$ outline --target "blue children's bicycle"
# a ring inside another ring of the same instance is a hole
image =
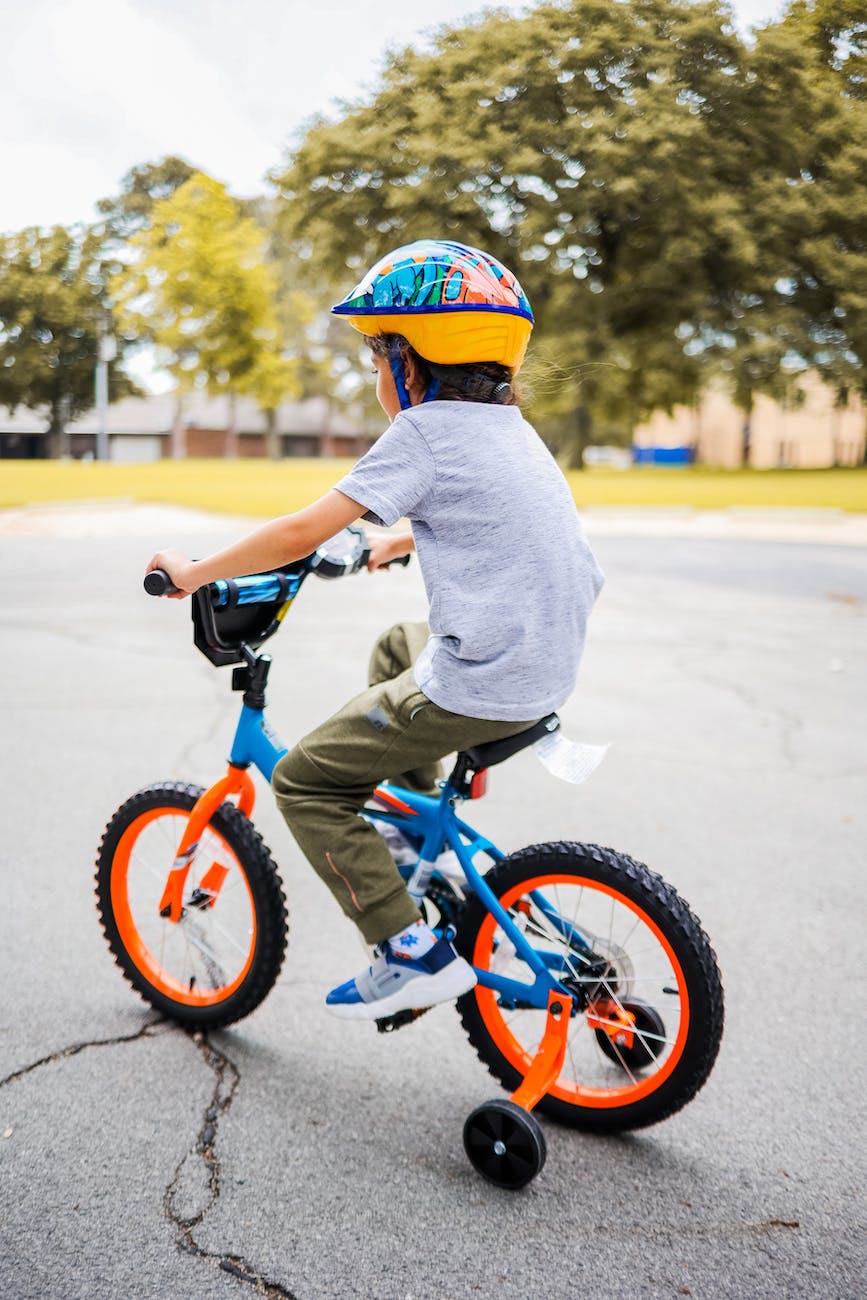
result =
[[[545,1141],[532,1109],[572,1126],[599,1131],[632,1129],[662,1120],[683,1107],[704,1084],[715,1061],[723,1029],[723,994],[715,955],[698,921],[672,887],[639,862],[611,849],[573,842],[539,843],[507,856],[457,814],[463,801],[481,796],[487,769],[557,729],[560,721],[553,714],[519,735],[461,752],[437,799],[386,783],[364,816],[397,827],[419,856],[401,869],[433,929],[448,935],[477,972],[479,984],[456,1003],[467,1035],[487,1068],[512,1094],[476,1107],[464,1125],[464,1147],[477,1172],[500,1187],[521,1188],[539,1172],[545,1160]],[[287,940],[286,903],[275,863],[250,819],[254,801],[251,765],[268,780],[285,749],[265,721],[265,690],[271,660],[258,649],[278,628],[308,574],[334,578],[363,569],[369,556],[363,531],[353,526],[305,559],[269,574],[212,583],[195,594],[192,606],[195,644],[214,665],[233,665],[232,690],[243,691],[243,703],[226,775],[209,789],[166,781],[140,790],[120,807],[107,826],[97,859],[96,891],[102,926],[121,972],[146,1001],[187,1028],[209,1030],[237,1021],[261,1003],[279,976]],[[376,1022],[380,1032],[396,1030],[424,1013],[408,1011]],[[171,591],[166,574],[155,572],[144,583],[153,595]]]

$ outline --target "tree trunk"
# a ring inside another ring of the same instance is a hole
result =
[[[702,409],[700,400],[696,400],[691,403],[692,419],[692,426],[690,440],[690,463],[694,465],[702,463],[704,459],[702,447],[702,426],[701,421]]]
[[[186,432],[183,405],[183,395],[179,390],[176,397],[174,416],[171,434],[171,458],[176,459],[183,459],[186,455]]]
[[[749,467],[751,459],[751,437],[752,405],[744,413],[744,419],[741,432],[741,466],[744,468]]]
[[[568,447],[567,460],[569,468],[578,469],[584,469],[583,452],[591,443],[593,428],[593,421],[590,409],[583,405],[575,408],[572,414],[571,423],[572,429]]]
[[[229,392],[228,397],[228,420],[226,432],[224,456],[228,458],[237,458],[238,454],[237,404],[237,398],[235,392]]]
[[[52,404],[47,434],[48,456],[53,459],[59,458],[61,451],[61,436],[62,428],[59,409],[56,402]]]
[[[67,395],[63,394],[54,399],[51,406],[49,427],[47,432],[49,457],[56,459],[69,457],[70,453],[69,435],[67,429],[69,406],[69,399]]]
[[[265,412],[266,422],[266,454],[270,460],[281,460],[281,440],[277,425],[277,410],[270,409]]]

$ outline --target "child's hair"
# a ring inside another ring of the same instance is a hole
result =
[[[435,400],[461,401],[516,406],[520,405],[521,393],[514,381],[512,369],[495,362],[477,362],[454,365],[434,364],[421,357],[402,335],[391,333],[366,336],[365,341],[374,355],[389,358],[397,347],[403,361],[412,360],[422,381],[429,387],[435,379],[439,381],[439,387]]]

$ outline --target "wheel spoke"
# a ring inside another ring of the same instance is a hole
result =
[[[637,1081],[628,1066],[618,1045],[612,1041],[611,1044],[616,1055],[619,1063],[629,1078],[632,1084],[636,1085]]]

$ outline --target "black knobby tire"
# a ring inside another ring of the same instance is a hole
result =
[[[672,969],[679,968],[677,987],[662,987],[658,994],[663,1017],[676,1025],[657,1062],[654,1049],[621,1062],[621,1078],[611,1052],[602,1052],[578,1011],[571,1021],[569,1042],[577,1045],[576,1032],[582,1031],[581,1050],[589,1053],[594,1043],[599,1063],[592,1066],[615,1076],[608,1090],[585,1083],[569,1050],[560,1077],[534,1109],[570,1126],[597,1131],[615,1131],[638,1128],[661,1121],[685,1106],[705,1083],[716,1059],[723,1029],[723,992],[715,954],[699,922],[673,888],[646,866],[615,850],[571,842],[532,845],[499,862],[485,878],[498,899],[510,898],[509,909],[520,899],[529,899],[534,881],[547,881],[543,891],[559,887],[590,897],[595,893],[614,911],[615,903],[639,919],[642,934],[665,936],[659,952],[673,954]],[[543,1017],[541,1012],[501,1007],[497,996],[480,985],[458,1000],[458,1009],[468,1037],[490,1072],[511,1092],[520,1085],[536,1048],[526,1045],[523,1056],[512,1025]],[[495,960],[494,922],[477,897],[469,899],[455,942],[461,955],[483,969]],[[610,959],[617,970],[605,987],[616,992],[610,1005],[629,1006],[629,990],[635,974],[627,951],[614,944]],[[528,966],[514,959],[508,975],[531,983]],[[643,1075],[629,1073],[639,1055],[647,1066]],[[650,1022],[646,1015],[637,1028]]]
[[[101,924],[115,961],[133,988],[154,1008],[189,1029],[215,1029],[243,1018],[261,1003],[275,983],[283,963],[288,933],[286,902],[275,863],[255,827],[237,807],[225,801],[213,815],[201,840],[203,848],[214,847],[215,862],[227,859],[234,874],[235,899],[241,899],[242,923],[249,918],[234,978],[222,988],[214,971],[223,971],[209,955],[201,961],[211,977],[211,987],[197,986],[193,975],[186,990],[173,973],[160,967],[159,942],[144,938],[144,924],[154,935],[163,927],[170,943],[182,927],[161,917],[153,904],[133,915],[129,899],[131,862],[144,833],[153,825],[162,839],[157,847],[158,865],[151,873],[155,898],[172,865],[173,849],[179,838],[177,832],[203,792],[199,787],[166,781],[145,788],[130,797],[114,814],[104,832],[96,862],[96,898]],[[202,903],[197,913],[185,906],[198,928],[217,923]],[[215,902],[213,917],[223,921],[224,894]],[[165,834],[158,825],[161,817],[171,818]],[[234,957],[231,945],[225,950]]]

